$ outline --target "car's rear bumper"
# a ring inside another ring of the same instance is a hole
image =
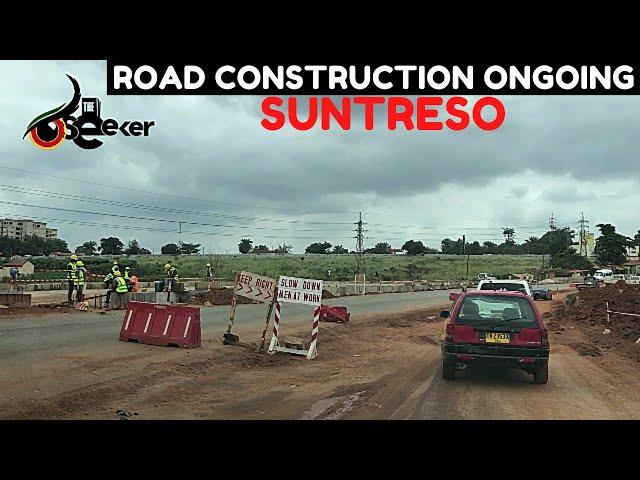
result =
[[[442,350],[443,360],[447,363],[461,363],[491,365],[499,366],[524,368],[529,367],[537,367],[547,365],[549,356],[549,348],[506,347],[502,346],[461,344],[442,343]]]

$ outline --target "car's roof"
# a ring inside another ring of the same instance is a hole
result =
[[[503,280],[495,279],[497,280],[491,279],[484,279],[486,280],[481,280],[481,282],[486,283],[529,283],[525,280],[519,279],[507,279]]]
[[[485,296],[489,295],[498,296],[518,297],[525,298],[529,299],[529,296],[523,293],[515,291],[495,290],[474,290],[465,292],[460,296]]]

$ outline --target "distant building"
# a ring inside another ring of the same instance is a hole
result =
[[[54,239],[58,238],[58,230],[54,228],[47,228],[46,222],[36,221],[28,219],[15,219],[5,218],[0,220],[0,236],[3,236],[16,239],[23,239],[27,236],[35,236],[46,239]]]
[[[16,267],[21,275],[29,274],[33,274],[35,269],[33,263],[29,259],[23,258],[16,258],[4,264],[0,270],[0,278],[6,277],[10,276],[10,272],[11,268]]]

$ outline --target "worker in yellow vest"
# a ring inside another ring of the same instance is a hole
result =
[[[76,281],[76,271],[77,267],[76,266],[78,259],[77,254],[72,254],[68,263],[66,267],[66,271],[68,284],[68,301],[69,305],[73,305],[72,298],[73,292],[76,286],[75,279]]]
[[[86,285],[87,280],[87,271],[82,261],[78,260],[76,263],[76,276],[74,280],[76,291],[76,302],[84,302],[84,293]]]
[[[117,296],[118,301],[115,303],[122,305],[120,300],[123,295],[128,292],[128,288],[126,283],[119,270],[114,273],[114,277],[112,285],[111,293],[115,292]],[[112,300],[114,295],[109,295]],[[109,306],[107,309],[109,309],[110,305]]]

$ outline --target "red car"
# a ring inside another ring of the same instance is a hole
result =
[[[440,316],[446,319],[441,340],[443,367],[443,378],[454,379],[456,371],[471,366],[519,368],[533,375],[534,383],[545,384],[548,380],[548,362],[550,349],[547,328],[532,298],[519,292],[496,291],[469,291],[459,295],[453,294],[449,297],[455,301],[450,311],[442,311]]]

